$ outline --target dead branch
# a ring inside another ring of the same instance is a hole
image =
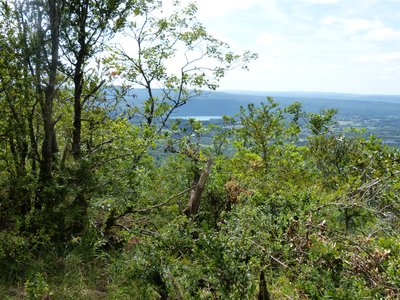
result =
[[[182,212],[184,213],[188,216],[196,215],[198,212],[200,205],[201,196],[204,190],[207,179],[211,171],[212,160],[208,159],[206,167],[202,172],[199,179],[197,183],[191,190],[189,202],[188,207]]]

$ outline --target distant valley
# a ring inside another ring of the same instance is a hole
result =
[[[244,106],[250,103],[257,103],[265,101],[269,95],[282,106],[287,106],[297,101],[302,103],[305,110],[311,112],[316,112],[326,108],[338,108],[338,117],[342,117],[351,116],[380,118],[382,117],[399,116],[400,112],[400,96],[369,96],[345,94],[286,92],[250,92],[244,93],[234,92],[210,92],[192,100],[176,111],[176,115],[195,116],[208,115],[206,116],[221,115],[233,115],[238,112],[240,106]]]
[[[202,95],[196,98],[192,99],[185,105],[176,110],[173,117],[203,117],[203,119],[207,119],[211,117],[219,117],[223,115],[228,115],[232,116],[238,113],[240,106],[245,106],[250,103],[259,103],[266,100],[269,95],[283,107],[297,101],[302,103],[305,111],[310,112],[318,112],[322,109],[330,108],[334,108],[338,109],[337,119],[343,127],[367,128],[367,134],[374,134],[383,139],[384,142],[389,145],[400,146],[400,96],[393,95],[364,95],[333,93],[303,92],[268,92],[246,91],[229,91],[225,92],[206,92]],[[133,104],[139,105],[145,100],[146,95],[144,90],[139,89],[131,91]],[[160,95],[160,91],[156,91],[156,95]]]

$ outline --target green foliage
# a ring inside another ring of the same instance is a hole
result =
[[[104,60],[118,80],[125,87],[125,91],[139,87],[146,89],[147,94],[145,99],[138,99],[138,105],[127,99],[128,104],[132,109],[132,114],[136,113],[136,117],[145,125],[155,125],[159,131],[165,126],[172,113],[178,108],[184,105],[191,99],[201,94],[205,89],[214,90],[218,87],[219,80],[231,69],[238,66],[245,67],[247,63],[257,57],[255,53],[245,52],[241,56],[230,51],[229,45],[211,36],[197,19],[196,15],[197,7],[192,3],[185,7],[178,1],[173,2],[172,13],[168,14],[164,12],[161,17],[159,12],[166,10],[165,5],[162,1],[149,1],[141,3],[135,20],[128,24],[126,31],[131,43],[130,50],[119,47],[110,47],[111,55]],[[161,89],[161,94],[155,94],[155,87]]]
[[[333,109],[324,109],[326,110],[322,110],[320,114],[313,113],[309,114],[309,121],[311,132],[316,135],[321,134],[325,134],[329,132],[331,127],[334,125],[335,121],[334,122],[334,117],[337,112],[337,110]]]
[[[27,299],[32,300],[42,299],[42,297],[46,295],[50,295],[49,287],[48,284],[45,279],[41,273],[38,273],[33,276],[33,278],[29,279],[25,282],[25,289],[27,297]]]

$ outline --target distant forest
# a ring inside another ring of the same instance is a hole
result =
[[[173,117],[189,117],[210,116],[221,117],[225,115],[229,116],[233,116],[238,113],[241,106],[246,106],[251,103],[258,105],[270,96],[282,106],[287,106],[292,104],[297,101],[301,102],[305,111],[317,113],[323,109],[332,108],[337,109],[336,119],[338,120],[337,124],[340,128],[353,127],[359,129],[366,129],[365,135],[375,135],[383,140],[386,145],[400,147],[400,96],[374,95],[360,95],[350,94],[328,93],[296,92],[261,92],[243,91],[221,92],[206,92],[174,111]],[[131,91],[126,97],[126,101],[132,105],[141,105],[147,96],[145,90],[141,89],[136,89]],[[160,95],[162,90],[155,90],[155,95]]]

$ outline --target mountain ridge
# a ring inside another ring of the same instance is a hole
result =
[[[250,103],[258,104],[267,101],[267,97],[271,97],[283,107],[296,102],[302,103],[304,110],[308,112],[318,112],[322,109],[333,108],[338,109],[338,117],[352,117],[387,118],[391,116],[400,116],[400,96],[376,95],[365,95],[338,93],[300,92],[269,92],[247,91],[231,93],[227,91],[206,91],[199,96],[189,100],[186,104],[176,110],[172,115],[176,117],[181,116],[212,116],[233,115],[238,113],[241,106],[246,106]],[[132,89],[126,97],[129,104],[139,106],[148,98],[145,89]],[[161,90],[153,90],[155,97],[161,97]]]

